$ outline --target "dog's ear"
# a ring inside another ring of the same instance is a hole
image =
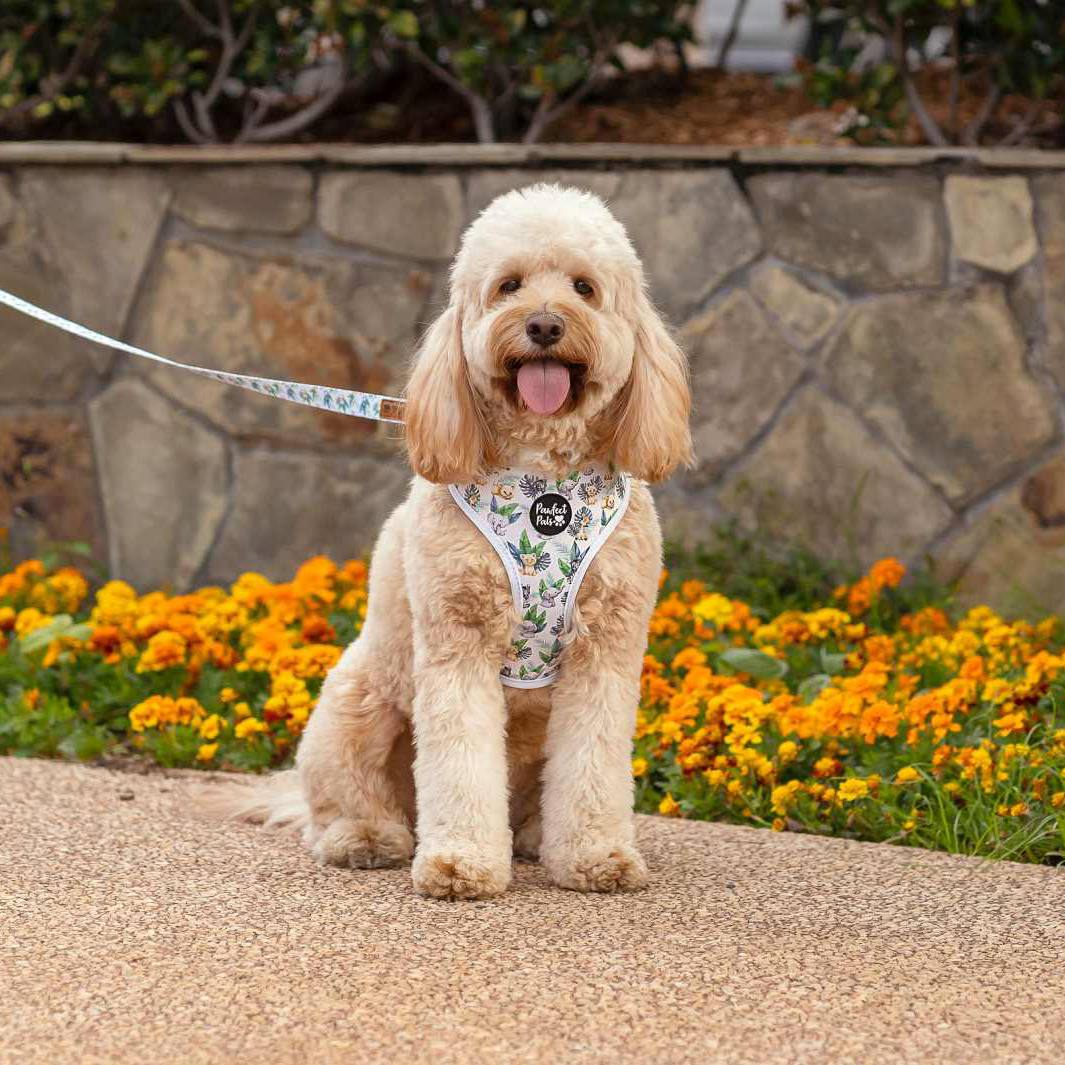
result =
[[[620,408],[613,440],[614,459],[620,468],[640,479],[653,482],[664,479],[680,464],[691,464],[693,457],[689,421],[691,401],[687,360],[640,284],[633,295],[632,303],[635,313],[635,351],[631,374],[619,397]]]
[[[419,476],[436,483],[456,483],[472,480],[480,473],[485,463],[487,435],[474,395],[462,346],[461,315],[454,301],[436,320],[425,335],[417,353],[406,391],[405,436],[407,451],[413,469]]]

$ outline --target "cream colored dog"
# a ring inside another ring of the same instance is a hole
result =
[[[661,535],[647,481],[659,480],[691,455],[686,361],[648,300],[641,264],[623,229],[600,199],[586,192],[541,184],[499,197],[468,228],[452,268],[450,301],[421,344],[407,390],[406,443],[415,476],[410,494],[385,523],[374,551],[366,625],[328,677],[297,753],[295,770],[222,803],[229,816],[298,828],[319,862],[363,868],[413,861],[413,886],[429,897],[482,898],[506,890],[514,854],[539,858],[557,885],[582,891],[632,890],[646,883],[646,867],[635,846],[631,747],[648,622],[661,569]],[[557,680],[540,689],[504,688],[499,677],[517,613],[504,568],[486,539],[458,508],[446,485],[476,480],[488,470],[515,465],[561,479],[587,462],[609,462],[632,475],[630,503],[581,584]],[[529,391],[527,364],[535,364],[538,392]]]

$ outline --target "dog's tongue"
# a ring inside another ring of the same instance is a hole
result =
[[[570,385],[570,374],[568,368],[557,360],[543,359],[525,363],[520,367],[517,377],[517,384],[520,395],[530,410],[542,415],[554,414],[564,403],[569,393]]]

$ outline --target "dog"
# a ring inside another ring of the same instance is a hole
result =
[[[542,183],[499,196],[467,228],[451,269],[449,301],[419,345],[406,391],[405,446],[415,475],[409,495],[385,523],[373,552],[366,623],[326,679],[290,770],[250,789],[240,784],[215,807],[230,817],[299,830],[318,862],[358,869],[412,863],[413,885],[420,894],[438,898],[486,898],[507,890],[514,856],[540,860],[555,885],[579,891],[631,891],[645,885],[648,871],[635,843],[631,750],[648,622],[656,597],[663,556],[658,518],[647,486],[692,460],[688,363],[648,297],[642,265],[624,229],[600,199],[586,191]],[[523,560],[510,566],[503,542],[521,526],[525,540],[509,552]],[[502,471],[526,493],[493,493]]]

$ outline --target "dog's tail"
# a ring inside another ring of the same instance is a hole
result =
[[[309,824],[310,812],[302,792],[297,770],[289,770],[271,774],[265,778],[249,783],[239,780],[229,780],[205,786],[196,793],[193,799],[196,808],[203,816],[212,820],[237,821],[258,824],[270,829],[287,832],[300,832]]]

